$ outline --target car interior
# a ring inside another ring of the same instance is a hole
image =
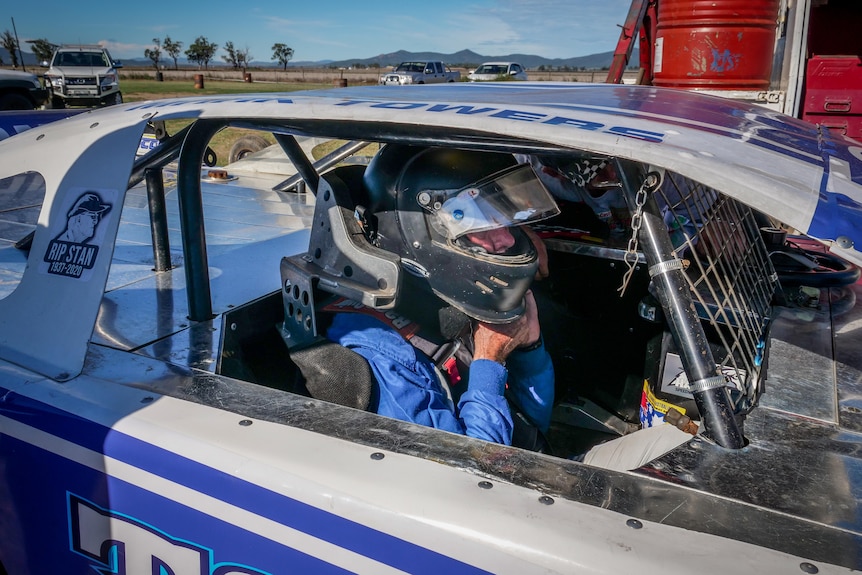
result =
[[[533,226],[548,248],[550,277],[533,284],[546,346],[555,365],[556,397],[552,428],[539,449],[558,457],[575,458],[595,444],[636,431],[640,427],[645,409],[671,405],[689,420],[700,421],[697,403],[681,369],[686,360],[674,331],[684,319],[666,317],[665,310],[681,304],[667,301],[668,286],[659,281],[667,273],[651,270],[631,233],[633,222],[612,233],[608,225],[583,203],[561,201],[561,215]],[[653,190],[657,201],[653,209],[662,220],[678,223],[660,241],[681,264],[685,285],[673,288],[687,290],[720,374],[717,386],[728,390],[735,419],[741,420],[756,404],[765,376],[769,322],[777,284],[756,213],[729,197],[676,174],[664,174],[663,183]],[[226,313],[223,324],[247,326],[239,330],[225,330],[217,373],[313,397],[285,342],[284,334],[318,333],[313,303],[327,297],[315,288],[316,277],[303,282],[292,276],[281,291]],[[331,188],[344,187],[347,191],[337,197],[349,198],[361,179],[362,166],[343,166],[324,174],[323,179]],[[354,294],[380,303],[379,269],[369,269],[373,285],[355,287]],[[320,394],[315,396],[354,406],[355,394]],[[625,166],[637,181],[647,181],[644,166]],[[628,182],[622,181],[604,189],[619,193]],[[351,280],[362,276],[352,259]],[[326,268],[347,266],[344,262],[326,261]],[[369,385],[367,378],[356,376],[358,386]],[[361,366],[340,372],[360,374]],[[346,205],[343,212],[351,215],[354,206]]]

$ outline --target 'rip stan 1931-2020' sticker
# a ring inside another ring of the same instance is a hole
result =
[[[71,191],[67,196],[70,200],[66,208],[51,224],[52,236],[39,269],[44,273],[87,280],[95,263],[104,237],[106,218],[110,217],[113,211],[116,195],[115,191],[81,189],[80,191]]]

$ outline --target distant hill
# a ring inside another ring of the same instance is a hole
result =
[[[446,54],[435,52],[412,52],[401,50],[396,52],[378,55],[370,58],[330,61],[324,64],[319,62],[291,62],[289,66],[304,66],[321,65],[341,67],[348,67],[356,65],[369,66],[378,65],[382,67],[393,66],[408,60],[439,60],[452,66],[474,67],[484,62],[493,61],[513,61],[518,62],[529,69],[535,69],[541,66],[558,68],[567,66],[574,69],[600,69],[609,67],[613,59],[613,51],[579,57],[550,59],[535,55],[521,54],[495,55],[481,55],[469,50],[464,50],[450,54]],[[636,50],[631,57],[630,62],[638,63]]]
[[[609,68],[613,58],[613,51],[579,57],[550,59],[535,55],[521,54],[495,55],[491,56],[478,54],[470,50],[463,50],[449,54],[434,52],[411,52],[404,50],[390,53],[382,54],[368,58],[358,58],[334,61],[330,60],[312,61],[290,61],[288,67],[331,67],[346,68],[359,65],[365,67],[378,66],[382,68],[393,66],[408,60],[439,60],[452,66],[465,67],[474,67],[484,62],[497,60],[518,62],[529,69],[536,69],[543,66],[555,69],[564,67],[587,70]],[[151,67],[151,61],[143,57],[120,59],[128,66]],[[38,68],[39,63],[32,52],[23,51],[24,65],[29,69]],[[250,67],[279,67],[279,63],[255,60]],[[0,58],[6,67],[12,63],[8,51],[0,47]],[[210,63],[210,67],[227,67],[220,57]],[[182,57],[177,63],[183,67],[194,66]],[[637,66],[638,57],[636,49],[629,62]],[[163,61],[166,66],[172,66],[172,60],[168,59]]]
[[[32,72],[39,67],[39,62],[34,54],[30,52],[24,51],[20,53],[23,57],[23,63],[28,71]],[[4,48],[0,48],[0,59],[5,67],[11,66],[12,60],[8,51]],[[21,64],[19,60],[19,68]]]

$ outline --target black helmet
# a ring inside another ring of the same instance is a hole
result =
[[[362,182],[370,202],[363,221],[366,235],[376,246],[400,256],[402,266],[422,287],[473,318],[492,323],[504,323],[515,320],[524,312],[523,298],[536,272],[539,258],[530,240],[518,225],[556,215],[560,210],[529,164],[518,164],[512,154],[388,144],[381,149],[366,169]]]

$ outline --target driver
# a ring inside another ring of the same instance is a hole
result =
[[[369,409],[382,415],[508,445],[512,444],[516,423],[523,420],[543,434],[549,429],[554,395],[554,375],[551,360],[543,344],[535,302],[529,287],[540,266],[540,254],[523,225],[558,214],[558,207],[529,164],[518,164],[511,154],[387,144],[372,160],[362,177],[368,205],[359,211],[364,235],[374,246],[397,254],[405,272],[398,300],[400,314],[420,320],[422,337],[406,337],[371,313],[335,312],[326,333],[328,339],[353,350],[368,361],[376,382]],[[462,369],[442,375],[438,364],[412,340],[429,339],[448,349],[459,349]]]

